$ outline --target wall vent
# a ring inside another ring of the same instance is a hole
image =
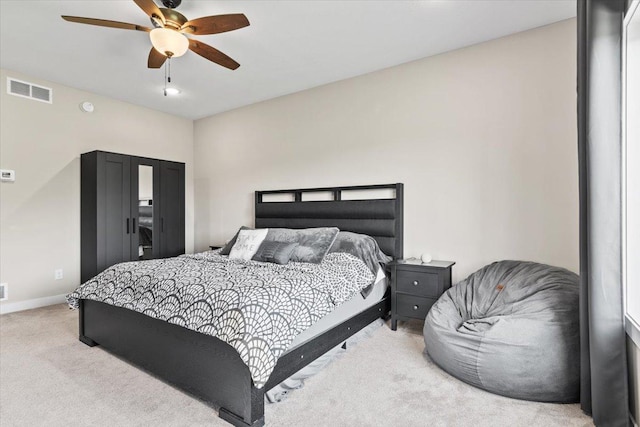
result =
[[[0,301],[7,300],[8,298],[8,287],[7,283],[3,283],[1,284],[0,285]]]
[[[7,78],[7,93],[17,96],[48,103],[52,103],[52,89],[27,82],[9,78]]]

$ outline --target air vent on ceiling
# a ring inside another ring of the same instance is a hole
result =
[[[48,103],[52,103],[52,89],[40,86],[30,83],[10,78],[7,78],[7,93],[17,96]]]

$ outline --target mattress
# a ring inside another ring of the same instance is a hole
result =
[[[359,293],[347,301],[342,304],[301,333],[295,337],[292,343],[285,353],[289,352],[315,338],[330,329],[342,323],[352,317],[356,314],[374,305],[384,297],[388,287],[388,280],[382,268],[379,268],[377,274],[374,284],[371,291],[366,298]]]

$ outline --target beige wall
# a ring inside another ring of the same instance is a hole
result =
[[[71,291],[80,283],[80,153],[96,150],[102,150],[185,162],[187,175],[186,246],[188,252],[193,250],[193,121],[180,118],[5,70],[0,71],[0,168],[16,170],[16,183],[0,183],[0,280],[9,284],[9,300],[2,302],[3,306],[22,301],[55,296]],[[7,76],[53,88],[53,105],[8,95],[5,88]],[[83,101],[92,101],[96,110],[90,114],[81,112],[79,105]],[[54,281],[54,271],[57,267],[64,269],[64,279]],[[166,101],[159,96],[159,102]]]
[[[196,121],[194,130],[195,184],[195,249],[200,250],[229,238],[240,225],[253,223],[253,190],[400,182],[405,183],[405,256],[416,256],[428,251],[437,259],[455,260],[454,280],[459,280],[490,261],[508,258],[539,261],[578,270],[578,190],[576,116],[576,20],[570,20],[264,102]]]

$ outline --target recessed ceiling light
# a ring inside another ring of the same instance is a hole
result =
[[[180,94],[181,92],[180,90],[174,87],[168,87],[164,89],[165,95],[174,96]]]

